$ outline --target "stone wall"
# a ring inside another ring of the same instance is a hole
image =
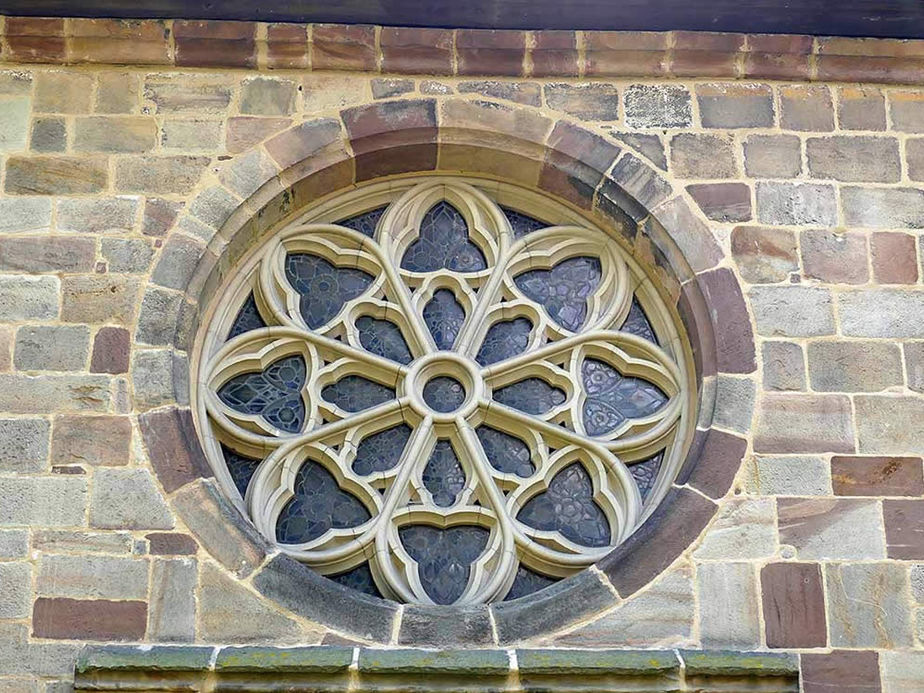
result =
[[[5,19],[0,96],[0,690],[66,689],[82,642],[340,644],[344,638],[260,596],[246,576],[266,558],[245,553],[219,502],[187,484],[182,438],[169,438],[173,375],[186,372],[182,357],[167,350],[198,258],[229,217],[254,214],[245,202],[291,162],[285,158],[304,141],[282,140],[302,121],[321,118],[339,133],[358,106],[400,102],[438,122],[547,140],[555,122],[580,126],[610,145],[605,170],[621,161],[623,186],[647,208],[679,198],[675,222],[689,233],[683,251],[694,270],[723,267],[741,288],[756,346],[756,371],[716,377],[715,427],[747,441],[745,460],[708,530],[650,585],[593,619],[527,644],[548,647],[714,648],[800,652],[804,693],[827,691],[848,681],[861,692],[924,689],[924,285],[924,94],[919,42],[785,39],[731,35],[481,32],[277,25]],[[154,446],[172,468],[154,474],[149,456]]]

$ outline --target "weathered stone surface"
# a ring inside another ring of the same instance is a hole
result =
[[[538,83],[530,82],[515,82],[488,80],[463,82],[458,85],[458,91],[463,94],[470,93],[480,94],[493,99],[502,99],[533,106],[541,106],[541,87]]]
[[[50,428],[48,421],[37,418],[20,418],[16,419],[0,419],[0,472],[26,473],[40,471],[48,467],[49,434]]]
[[[95,472],[90,507],[90,524],[95,527],[118,529],[173,529],[174,520],[162,496],[156,487],[151,473],[145,469],[100,469]]]
[[[697,567],[697,587],[700,623],[700,636],[703,646],[713,648],[755,648],[760,642],[758,607],[759,601],[754,568],[750,563],[699,563]]]
[[[737,161],[734,153],[733,140],[730,136],[682,133],[674,136],[670,141],[671,159],[671,168],[675,175],[685,178],[731,178],[738,174]]]
[[[665,151],[664,143],[660,136],[652,134],[628,133],[618,133],[614,132],[612,137],[624,143],[646,157],[660,169],[666,171],[668,167]]]
[[[849,499],[845,498],[833,499],[782,499],[777,500],[778,507],[780,543],[794,547],[799,559],[870,559],[886,557],[882,533],[879,503],[873,500]]]
[[[897,344],[877,341],[813,342],[808,346],[808,364],[812,389],[823,392],[874,392],[902,385],[903,377],[900,348]]]
[[[864,648],[893,648],[910,646],[912,640],[910,619],[907,606],[909,591],[907,571],[900,563],[872,563],[850,564],[835,563],[826,566],[826,586],[828,602],[828,619],[831,645],[835,647]]]
[[[776,551],[776,527],[775,506],[773,500],[768,498],[730,500],[721,506],[716,518],[710,526],[700,545],[693,554],[696,559],[730,559],[765,558],[774,555]]]
[[[90,369],[91,373],[102,373],[119,374],[128,372],[130,348],[130,333],[123,328],[111,327],[104,327],[99,329],[94,339]]]
[[[172,150],[183,153],[198,152],[210,152],[220,149],[223,132],[223,121],[219,120],[202,118],[194,119],[167,119],[162,123],[160,133],[160,143],[164,150]]]
[[[31,567],[29,562],[0,562],[0,592],[4,596],[0,603],[0,619],[24,619],[29,617],[32,603],[32,582]]]
[[[847,690],[858,693],[881,693],[878,656],[877,652],[853,650],[849,651],[834,651],[830,653],[802,653],[801,658],[801,666],[802,682],[804,693],[837,693]]]
[[[904,651],[882,652],[881,657],[881,679],[887,693],[914,693],[924,687],[924,653]],[[880,689],[871,689],[877,693]]]
[[[44,554],[39,564],[36,582],[36,590],[39,595],[64,597],[122,599],[143,599],[147,597],[149,565],[147,561],[134,558],[96,555],[66,555]]]
[[[167,409],[143,414],[139,416],[139,424],[150,459],[161,485],[168,494],[195,479],[211,475],[209,466],[197,441],[197,436],[190,412],[186,410]]]
[[[146,273],[150,266],[155,251],[145,239],[129,238],[101,238],[100,243],[100,252],[105,261],[110,272],[130,274]]]
[[[157,124],[153,118],[141,116],[95,116],[75,119],[74,149],[78,151],[118,153],[138,153],[153,150],[157,141]]]
[[[102,113],[133,113],[139,108],[140,82],[139,75],[132,73],[107,73],[98,74],[98,89],[96,99],[96,111]]]
[[[29,549],[29,534],[27,530],[18,529],[0,531],[0,557],[5,559],[26,557]]]
[[[848,182],[898,182],[901,176],[901,165],[898,140],[894,138],[851,136],[836,136],[821,138],[808,138],[806,145],[807,160],[809,171],[812,177],[838,180]]]
[[[194,187],[210,161],[208,157],[139,155],[119,158],[116,165],[115,185],[120,191],[142,193],[150,195],[171,194],[187,194]]]
[[[627,153],[618,160],[609,175],[623,189],[631,195],[636,202],[649,209],[654,207],[668,198],[672,192],[671,186],[649,166],[640,159]]]
[[[85,369],[88,355],[89,343],[89,327],[82,326],[25,326],[17,330],[14,357],[14,364],[17,370],[26,371],[79,371]]]
[[[697,85],[696,92],[702,126],[709,128],[735,128],[768,127],[773,125],[774,117],[773,96],[771,88],[767,85],[718,83]]]
[[[67,134],[66,123],[64,118],[49,117],[35,119],[32,126],[30,142],[30,148],[34,151],[42,153],[52,153],[65,151],[67,144]]]
[[[797,391],[806,389],[806,371],[804,354],[801,345],[794,343],[786,342],[766,341],[762,347],[763,375],[763,386],[766,390],[789,391]]]
[[[88,464],[96,466],[120,466],[128,464],[131,444],[132,431],[130,418],[122,416],[103,415],[99,416],[55,416],[52,440],[52,462],[56,464]]]
[[[210,187],[199,194],[189,207],[190,213],[197,219],[212,228],[219,229],[233,212],[240,204],[240,200],[224,187],[217,185]],[[238,185],[246,184],[244,180],[235,180]]]
[[[909,291],[887,288],[877,288],[840,293],[838,309],[842,333],[847,336],[856,337],[924,338],[924,292]]]
[[[841,196],[844,218],[848,226],[874,228],[917,229],[924,228],[924,190],[912,188],[849,187],[841,189]]]
[[[886,117],[885,100],[881,90],[871,86],[851,86],[838,87],[838,123],[842,129],[855,130],[886,130]]]
[[[140,601],[82,600],[67,598],[42,598],[37,599],[33,607],[33,635],[42,638],[92,640],[137,641],[143,639],[145,633],[147,604]]]
[[[158,285],[182,291],[186,289],[202,255],[205,251],[204,245],[192,238],[182,235],[174,234],[165,245],[152,276],[152,281]]]
[[[905,156],[909,178],[913,181],[924,181],[924,138],[908,139],[905,144]]]
[[[694,616],[694,598],[691,565],[685,564],[659,577],[649,589],[621,604],[617,608],[594,621],[554,640],[556,645],[571,647],[658,646],[663,647],[682,646],[690,641]]]
[[[924,501],[907,499],[885,499],[883,503],[883,515],[885,527],[887,550],[887,554],[889,558],[901,560],[924,560]]]
[[[158,114],[194,111],[207,112],[221,112],[228,107],[231,97],[231,87],[206,77],[198,78],[185,75],[180,79],[174,79],[168,76],[162,79],[155,75],[145,81],[143,96],[144,100],[152,102]]]
[[[776,393],[765,393],[758,402],[758,421],[754,438],[754,448],[755,452],[801,454],[819,452],[854,453],[854,432],[850,401],[845,395],[803,395]]]
[[[372,79],[371,86],[374,99],[389,98],[414,91],[415,82],[410,79],[382,78]]]
[[[697,282],[702,291],[709,313],[709,318],[715,331],[716,356],[716,366],[720,372],[745,374],[753,372],[756,368],[754,341],[746,304],[737,279],[729,268],[720,268],[713,271],[703,272],[698,275]]]
[[[802,167],[801,152],[801,144],[799,138],[793,135],[750,135],[744,143],[744,152],[745,170],[748,176],[763,178],[789,178],[797,176],[801,171]]]
[[[144,537],[148,540],[149,552],[152,555],[196,555],[198,546],[194,538],[186,534],[171,532],[151,532]]]
[[[916,133],[924,132],[924,116],[920,110],[924,104],[924,96],[919,90],[910,90],[906,91],[897,90],[889,92],[889,111],[893,128],[898,131]]]
[[[813,230],[801,232],[800,241],[804,272],[807,277],[817,279],[827,283],[865,284],[869,279],[866,237],[859,233],[849,232],[837,232],[826,230]]]
[[[922,461],[920,457],[880,457],[834,456],[831,461],[831,472],[834,494],[844,496],[917,496],[924,495],[924,475],[922,475]]]
[[[123,233],[134,229],[139,201],[137,197],[80,198],[60,200],[57,205],[57,230],[97,234],[112,232]]]
[[[295,107],[296,85],[292,80],[263,77],[255,77],[244,80],[242,85],[240,113],[250,115],[260,115],[277,116],[291,114]]]
[[[110,379],[104,376],[66,375],[0,375],[0,409],[15,414],[39,414],[46,415],[50,411],[67,412],[90,411],[107,411],[110,398]]]
[[[780,117],[782,129],[801,131],[828,132],[834,129],[834,115],[830,90],[827,86],[819,85],[795,85],[779,87],[781,113]]]
[[[879,284],[916,284],[919,275],[918,263],[915,251],[914,237],[909,234],[894,232],[880,232],[870,235],[870,241],[871,261],[874,281]]]
[[[903,346],[908,388],[917,392],[924,392],[924,342],[906,342]]]
[[[742,277],[750,283],[774,283],[788,280],[791,273],[798,270],[798,255],[795,234],[788,230],[761,227],[739,226],[732,229],[731,240],[731,251]]]
[[[37,273],[52,272],[89,272],[94,269],[96,258],[96,244],[92,238],[18,236],[5,238],[0,249],[0,271]]]
[[[832,226],[838,224],[836,199],[833,186],[820,184],[762,181],[757,183],[756,191],[757,199],[757,218],[761,223],[773,225],[809,225]]]
[[[420,605],[407,605],[403,611],[397,640],[399,644],[433,647],[492,645],[494,641],[493,629],[488,607],[483,605],[460,608],[454,611],[452,619],[445,619],[445,612],[440,606]]]
[[[154,350],[136,350],[133,355],[131,371],[135,406],[143,410],[151,409],[174,401],[173,353],[169,350],[163,349]]]
[[[689,126],[692,121],[691,93],[684,87],[679,85],[646,85],[636,84],[625,88],[625,121],[630,127],[647,128],[668,128]]]
[[[705,439],[700,443],[693,443],[699,447],[698,459],[694,456],[688,459],[677,478],[677,484],[688,483],[711,498],[718,499],[727,493],[739,468],[747,447],[747,441],[741,437],[715,429],[698,434]]]
[[[826,288],[794,286],[758,286],[751,288],[748,294],[759,334],[770,337],[786,336],[791,337],[803,337],[829,335],[835,332],[831,294]]]
[[[583,82],[575,85],[567,84],[551,84],[545,85],[544,90],[546,101],[550,108],[565,111],[581,120],[590,121],[613,121],[619,118],[619,98],[617,86],[611,84],[590,82]]]
[[[148,637],[156,641],[177,642],[187,642],[195,639],[196,623],[196,599],[198,578],[196,561],[192,559],[164,559],[154,561],[151,570],[151,588],[147,630]]]
[[[67,276],[63,279],[61,291],[63,298],[61,318],[64,322],[87,323],[113,323],[125,325],[132,321],[137,304],[140,284],[139,280],[115,276],[104,276],[84,275],[80,276]]]
[[[0,151],[4,152],[24,150],[26,146],[29,128],[30,103],[28,98],[0,99]]]
[[[164,236],[174,224],[180,209],[183,207],[183,203],[152,197],[145,199],[145,206],[142,221],[142,233],[147,236],[153,236],[157,237]]]
[[[5,234],[23,232],[48,231],[51,226],[51,213],[52,205],[51,200],[45,197],[18,197],[0,199],[0,233]]]
[[[858,395],[855,399],[859,452],[866,454],[891,455],[924,454],[924,440],[919,434],[919,424],[924,418],[924,398],[907,396]]]
[[[716,183],[714,184],[702,184],[686,186],[687,191],[709,219],[726,223],[748,221],[751,217],[751,192],[749,187],[742,183]]]
[[[77,526],[83,525],[87,502],[87,479],[78,476],[28,478],[22,477],[0,478],[0,491],[6,500],[0,509],[0,525]]]
[[[823,647],[827,644],[827,637],[824,592],[821,569],[818,564],[804,563],[771,563],[761,568],[762,604],[767,646],[773,648],[800,648]]]
[[[33,531],[32,538],[33,549],[44,554],[64,553],[85,553],[128,554],[132,552],[133,546],[133,538],[130,532],[124,531],[97,532],[47,529]]]
[[[753,414],[756,389],[754,381],[750,378],[719,375],[717,381],[716,404],[713,422],[716,426],[741,433],[749,432]]]
[[[93,91],[93,76],[89,74],[76,74],[63,70],[36,74],[35,82],[34,108],[37,112],[54,113],[86,113],[90,110]]]
[[[45,195],[89,194],[101,192],[108,185],[108,166],[105,158],[89,156],[67,156],[59,155],[34,157],[10,156],[6,161],[5,191],[12,194]]]

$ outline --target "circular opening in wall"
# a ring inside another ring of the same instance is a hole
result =
[[[661,503],[678,475],[694,432],[697,388],[687,336],[659,285],[621,245],[617,236],[549,197],[497,181],[430,175],[366,184],[307,210],[271,234],[230,272],[199,332],[193,377],[197,421],[203,448],[225,492],[278,549],[327,578],[367,594],[412,604],[475,605],[514,599],[537,592],[592,565],[626,540]]]

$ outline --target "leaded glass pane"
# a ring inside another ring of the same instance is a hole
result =
[[[423,471],[422,478],[425,488],[430,492],[436,505],[443,507],[451,506],[456,502],[458,495],[464,487],[466,479],[464,471],[449,441],[444,439],[438,440]]]
[[[387,209],[387,205],[348,218],[337,222],[340,225],[357,231],[373,239],[378,224]]]
[[[302,318],[310,328],[318,328],[330,321],[339,313],[345,303],[363,294],[375,278],[363,271],[353,268],[336,267],[326,260],[318,256],[304,253],[294,253],[287,256],[285,266],[286,277],[292,286],[300,295],[300,310]]]
[[[323,388],[321,394],[322,398],[348,412],[357,412],[385,402],[395,397],[395,390],[362,377],[354,375],[346,376],[335,383]]]
[[[476,357],[476,361],[483,367],[517,355],[526,350],[533,327],[532,322],[526,318],[516,318],[511,320],[497,322],[489,328],[483,340],[482,345]]]
[[[452,348],[465,320],[465,311],[452,292],[446,289],[438,289],[423,310],[424,321],[433,337],[438,349],[448,350]]]
[[[248,296],[237,315],[234,321],[227,337],[229,340],[241,334],[267,326],[259,312],[252,291]]]
[[[530,414],[537,415],[544,414],[565,401],[566,396],[564,391],[551,385],[539,378],[529,378],[496,390],[493,398],[500,403]]]
[[[407,343],[403,336],[399,327],[393,323],[386,320],[377,319],[367,316],[362,316],[356,322],[360,342],[365,349],[372,353],[403,364],[410,363],[413,358]]]
[[[559,580],[545,576],[531,570],[520,564],[517,570],[516,576],[512,585],[504,599],[506,601],[516,599],[531,594],[554,584]]]
[[[418,565],[418,574],[425,591],[436,604],[450,604],[459,599],[468,583],[472,564],[484,551],[490,533],[487,529],[476,526],[451,527],[444,530],[424,525],[402,527],[399,531],[400,539],[405,549]]]
[[[527,234],[540,229],[545,228],[549,225],[537,219],[522,213],[503,206],[500,206],[511,225],[513,231],[516,238],[519,238]]]
[[[351,570],[337,575],[330,576],[330,579],[344,586],[375,597],[383,597],[374,581],[371,570],[368,563],[364,563]]]
[[[658,476],[663,461],[664,453],[662,451],[657,454],[643,461],[632,464],[629,469],[638,486],[639,491],[643,501],[647,499]]]
[[[359,443],[352,465],[353,470],[358,474],[367,475],[392,469],[398,463],[410,437],[412,429],[405,424],[401,424],[368,436]]]
[[[582,365],[582,377],[586,398],[583,409],[583,422],[588,434],[594,436],[606,434],[616,429],[628,418],[640,418],[654,413],[667,402],[667,397],[658,387],[642,379],[622,375],[614,368],[599,360],[587,358]]]
[[[408,248],[401,263],[401,268],[417,272],[427,272],[447,269],[458,272],[475,272],[486,268],[487,264],[483,253],[469,238],[468,228],[464,218],[455,207],[446,201],[442,201],[433,206],[425,215],[420,225],[419,236]]]
[[[464,387],[458,380],[450,376],[439,376],[425,383],[422,392],[423,399],[435,412],[446,413],[457,410],[464,402],[466,395]]]
[[[525,442],[518,438],[486,425],[482,425],[475,430],[480,441],[486,457],[493,467],[502,472],[514,474],[524,478],[533,475],[535,468],[531,460],[530,450]]]
[[[305,421],[305,407],[301,394],[306,378],[306,364],[301,356],[290,356],[274,362],[264,372],[248,373],[233,377],[218,390],[218,396],[227,406],[243,414],[259,415],[276,428],[292,433],[300,431]]]
[[[624,323],[619,329],[641,337],[655,344],[659,344],[652,327],[640,304],[636,298],[633,298],[630,311]]]
[[[530,270],[515,277],[516,286],[529,298],[542,305],[550,317],[561,326],[573,331],[580,329],[584,324],[587,314],[587,300],[596,291],[602,276],[600,261],[596,258],[583,256],[565,260],[548,270]]]
[[[238,490],[242,497],[246,494],[247,487],[261,460],[250,457],[240,454],[224,445],[221,445],[222,453],[235,486]]]

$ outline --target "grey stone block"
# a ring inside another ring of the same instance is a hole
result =
[[[839,295],[838,310],[843,335],[855,337],[916,338],[924,338],[924,292],[877,288],[845,292]]]
[[[754,381],[750,378],[719,375],[717,379],[717,385],[716,402],[713,423],[720,428],[725,428],[738,432],[745,433],[750,431],[754,408],[756,389]]]
[[[29,98],[17,97],[0,101],[0,152],[23,151],[26,147],[29,128],[30,109],[31,105]]]
[[[32,545],[35,550],[44,553],[58,553],[62,552],[85,553],[104,553],[108,554],[119,553],[129,554],[132,550],[133,538],[129,532],[94,532],[67,530],[40,529],[32,532]]]
[[[196,612],[197,562],[193,559],[177,559],[155,560],[152,565],[151,590],[148,611],[147,637],[156,641],[179,642],[191,641],[195,639]]]
[[[778,336],[803,337],[829,335],[835,332],[831,292],[824,288],[795,286],[757,286],[751,288],[748,294],[759,334],[763,336]]]
[[[0,233],[5,234],[9,233],[47,231],[51,228],[51,220],[52,204],[51,199],[45,196],[24,196],[0,199]]]
[[[14,530],[0,530],[0,558],[8,559],[25,557],[29,549],[29,536],[27,530],[12,529]]]
[[[155,350],[136,350],[133,355],[131,370],[135,405],[138,409],[145,410],[174,402],[173,369],[173,353],[165,348]]]
[[[179,235],[173,235],[167,242],[162,251],[152,276],[152,281],[161,286],[182,291],[186,289],[205,250],[205,246],[198,240],[187,236]]]
[[[848,226],[872,228],[914,229],[924,228],[924,190],[912,188],[881,188],[851,187],[842,187],[841,196],[844,217]]]
[[[710,526],[693,556],[698,559],[756,559],[772,557],[776,553],[777,547],[775,502],[769,498],[737,498],[726,501],[720,508],[716,518]]]
[[[758,610],[759,600],[754,566],[749,563],[702,563],[697,565],[697,587],[699,606],[701,642],[705,647],[744,648],[754,648],[760,645]]]
[[[4,498],[4,502],[0,506],[0,525],[47,526],[84,526],[88,492],[86,478],[79,476],[41,477],[30,478],[22,477],[0,478],[0,497]]]
[[[37,319],[44,320],[56,318],[60,310],[60,281],[57,277],[43,276],[0,276],[0,321],[13,322]]]
[[[898,344],[873,341],[859,342],[811,342],[808,347],[809,372],[812,390],[825,392],[875,392],[903,385],[903,375],[900,349]]]
[[[50,423],[44,419],[0,419],[0,472],[9,472],[24,473],[40,471],[47,468],[48,464]]]
[[[175,522],[150,472],[145,469],[98,469],[94,474],[94,481],[90,507],[90,522],[93,527],[119,529],[173,529]]]
[[[859,452],[866,454],[885,455],[924,455],[924,439],[921,435],[921,423],[924,419],[924,398],[912,396],[858,395],[855,399]]]
[[[747,490],[753,493],[763,495],[831,495],[832,491],[829,466],[824,458],[816,456],[791,456],[779,457],[757,455],[750,461],[744,483]]]
[[[763,387],[768,390],[787,391],[797,391],[806,389],[806,374],[805,360],[802,345],[788,342],[764,342],[762,349],[763,371]]]
[[[161,346],[167,346],[173,343],[183,298],[181,292],[155,287],[150,287],[145,292],[140,311],[138,325],[135,337],[142,344]]]
[[[67,412],[104,411],[109,409],[111,378],[102,376],[66,375],[36,375],[0,374],[0,409],[15,414],[46,414],[50,411]]]
[[[637,84],[628,86],[625,92],[625,118],[628,126],[642,128],[668,128],[689,126],[692,121],[691,97],[687,88],[677,85],[645,85]]]
[[[879,501],[848,498],[811,498],[807,499],[778,499],[778,519],[780,544],[794,547],[797,558],[812,560],[876,559],[886,557],[886,550]]]
[[[46,554],[41,557],[36,582],[37,594],[43,596],[107,599],[146,599],[148,594],[149,564],[147,560],[128,557],[93,555]]]
[[[838,223],[836,199],[833,186],[824,184],[759,181],[756,186],[757,216],[761,223],[775,225],[809,225],[834,226]]]
[[[24,619],[29,617],[32,604],[32,586],[31,565],[26,562],[0,562],[0,604],[0,619]]]
[[[881,563],[831,564],[825,569],[828,604],[828,620],[831,645],[835,647],[889,649],[910,646],[912,641],[910,617],[908,606],[909,590],[907,570],[900,562]]]
[[[147,272],[150,266],[155,251],[145,239],[103,238],[100,241],[100,250],[102,257],[106,260],[109,272],[134,274]]]
[[[398,640],[398,644],[432,647],[487,645],[493,644],[493,631],[487,606],[455,609],[451,618],[446,618],[445,608],[437,607],[407,605],[402,613]]]
[[[82,325],[77,326],[56,325],[52,326],[25,326],[17,330],[14,357],[14,363],[17,369],[23,371],[80,371],[86,369],[89,354],[90,332],[89,327]]]
[[[135,229],[139,204],[139,197],[112,197],[108,198],[76,198],[59,200],[57,204],[57,230],[96,234],[111,232],[126,232]]]

